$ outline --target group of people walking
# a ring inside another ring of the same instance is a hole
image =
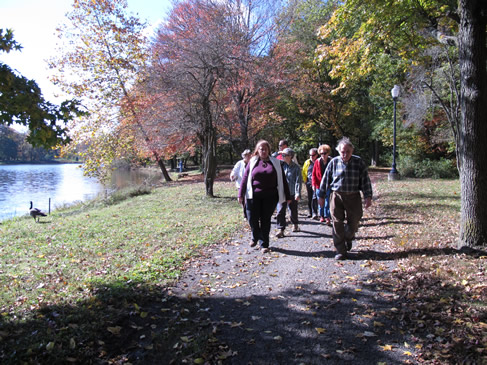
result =
[[[353,241],[363,214],[361,191],[366,209],[371,205],[372,189],[366,165],[361,158],[353,154],[354,146],[348,138],[344,137],[337,144],[338,157],[331,158],[331,147],[325,144],[309,150],[309,157],[301,168],[298,164],[294,150],[289,147],[286,139],[279,142],[279,151],[271,155],[271,147],[268,141],[262,140],[257,143],[253,152],[246,150],[242,153],[242,160],[237,162],[229,177],[235,181],[238,189],[238,200],[243,206],[245,216],[249,223],[252,235],[250,247],[259,245],[263,252],[268,252],[273,215],[277,208],[277,238],[284,237],[287,222],[285,213],[289,210],[293,232],[299,232],[298,203],[301,198],[302,183],[305,182],[308,198],[308,217],[332,226],[333,242],[337,252],[335,259],[340,260],[347,259],[347,252],[351,250]]]

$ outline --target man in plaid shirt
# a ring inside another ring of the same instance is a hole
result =
[[[323,204],[328,189],[331,189],[330,202],[330,210],[333,226],[333,240],[337,253],[334,259],[342,260],[347,258],[347,251],[351,251],[353,238],[358,230],[359,221],[363,216],[361,190],[363,194],[365,208],[370,207],[372,200],[372,188],[366,165],[360,157],[353,155],[354,146],[347,137],[343,137],[338,143],[337,149],[339,155],[330,161],[323,177],[321,181],[319,193],[319,204]]]

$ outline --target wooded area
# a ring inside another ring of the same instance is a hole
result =
[[[278,139],[286,138],[303,161],[308,149],[324,142],[332,146],[342,136],[349,136],[356,146],[356,153],[375,164],[389,166],[392,160],[392,118],[393,104],[390,91],[395,84],[402,86],[398,106],[397,156],[399,170],[403,175],[453,177],[458,170],[462,185],[462,216],[460,245],[485,245],[487,241],[487,212],[481,208],[487,203],[487,193],[481,188],[486,177],[487,165],[485,110],[487,103],[486,37],[487,5],[482,0],[466,1],[440,0],[392,2],[383,0],[305,1],[236,0],[224,2],[205,0],[178,0],[154,34],[146,35],[147,25],[128,12],[126,0],[74,1],[73,9],[59,28],[60,50],[48,63],[57,74],[53,80],[81,102],[87,113],[79,118],[72,117],[78,104],[69,104],[74,108],[58,115],[64,117],[70,132],[64,138],[64,129],[55,132],[64,143],[63,152],[79,152],[89,174],[103,178],[114,162],[121,159],[137,164],[150,159],[157,162],[165,179],[170,179],[163,162],[177,156],[201,154],[207,195],[212,197],[217,164],[229,159],[224,149],[237,157],[244,148],[252,148],[258,139],[268,139],[276,149]],[[3,124],[18,120],[31,127],[31,139],[47,144],[54,142],[53,138],[38,139],[29,120],[7,110],[4,91],[0,96]],[[11,32],[2,35],[2,50],[8,52],[18,47]],[[47,127],[54,130],[52,119],[45,118]],[[8,72],[8,66],[2,65],[2,72]],[[9,85],[3,75],[2,85]]]

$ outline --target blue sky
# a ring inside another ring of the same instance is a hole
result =
[[[0,53],[0,61],[19,71],[25,77],[36,80],[47,100],[55,102],[54,94],[58,91],[49,81],[46,59],[52,56],[56,46],[55,28],[64,21],[64,15],[72,9],[73,0],[0,0],[0,28],[4,29],[9,28],[13,29],[15,38],[23,47],[21,52]],[[142,20],[146,20],[151,25],[157,25],[167,14],[171,6],[170,0],[128,0],[128,11],[139,16]]]

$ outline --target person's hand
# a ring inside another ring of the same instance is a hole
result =
[[[243,198],[239,197],[238,200],[238,201],[241,205],[243,202]]]
[[[367,209],[371,206],[372,202],[372,201],[371,197],[369,197],[365,199],[364,204],[365,208]]]
[[[288,200],[286,201],[288,205],[292,202],[292,200]]]
[[[235,180],[235,176],[234,175],[230,175],[230,180],[233,181]]]
[[[324,206],[325,200],[324,198],[318,198],[318,202],[319,206]]]

